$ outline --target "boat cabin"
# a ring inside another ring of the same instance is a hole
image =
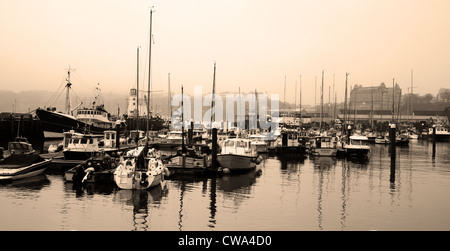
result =
[[[34,150],[31,144],[29,143],[28,142],[26,138],[17,137],[14,141],[8,143],[8,151],[9,151],[11,155],[16,154],[24,154],[34,152]]]
[[[69,133],[64,135],[64,150],[71,150],[92,151],[97,151],[99,148],[99,137],[101,136],[93,135],[89,135],[85,134],[75,133],[71,134]]]
[[[114,148],[116,146],[117,132],[112,130],[106,130],[108,131],[104,131],[104,137],[103,141],[104,143],[104,147],[109,148]]]
[[[330,136],[320,136],[315,138],[315,147],[318,148],[335,148],[336,146],[336,141]]]
[[[349,144],[352,145],[368,145],[368,138],[364,136],[350,136],[350,140]]]
[[[247,155],[252,155],[256,154],[255,148],[251,145],[251,140],[247,139],[239,138],[232,138],[230,139],[225,139],[222,145],[221,152],[223,154]]]

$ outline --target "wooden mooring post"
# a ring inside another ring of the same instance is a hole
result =
[[[433,125],[432,143],[432,157],[434,160],[436,153],[436,125]]]
[[[393,124],[390,124],[389,132],[390,142],[390,151],[391,161],[390,178],[390,182],[393,183],[395,182],[396,161],[396,127],[395,123],[391,123]]]

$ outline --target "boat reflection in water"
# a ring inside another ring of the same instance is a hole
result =
[[[113,200],[118,203],[127,205],[132,207],[133,231],[145,231],[150,230],[152,217],[151,213],[149,213],[149,206],[151,207],[160,202],[167,191],[162,186],[158,186],[150,190],[139,189],[135,190],[120,190],[115,193]]]

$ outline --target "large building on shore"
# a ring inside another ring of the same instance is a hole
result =
[[[399,105],[401,100],[402,90],[398,84],[392,87],[387,87],[383,82],[378,86],[364,87],[360,85],[355,85],[352,89],[350,93],[349,99],[349,103],[347,108],[350,113],[354,113],[355,112],[360,113],[364,111],[371,113],[372,110],[375,115],[392,115],[393,109],[397,112]]]

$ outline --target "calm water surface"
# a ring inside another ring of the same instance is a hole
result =
[[[261,172],[226,176],[219,178],[182,178],[166,181],[166,187],[157,187],[148,191],[131,191],[118,189],[114,184],[108,185],[92,184],[80,189],[74,189],[71,183],[65,183],[62,172],[55,171],[33,178],[0,185],[0,230],[193,230],[276,230],[450,230],[450,143],[438,143],[436,147],[436,157],[432,158],[432,143],[415,140],[407,147],[398,147],[396,157],[395,182],[391,183],[391,160],[388,146],[372,144],[371,157],[366,162],[327,158],[283,161],[267,157],[260,165]]]

